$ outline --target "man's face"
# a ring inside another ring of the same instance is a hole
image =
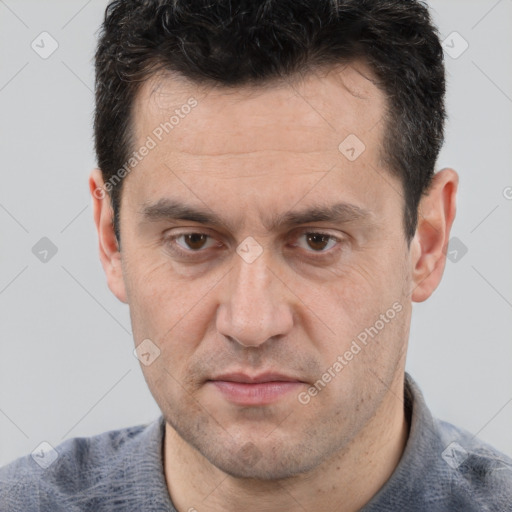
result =
[[[404,204],[399,181],[385,169],[380,159],[384,129],[385,97],[368,78],[368,69],[356,64],[321,75],[313,74],[300,83],[254,89],[203,89],[172,78],[148,81],[137,96],[134,113],[135,151],[147,143],[149,135],[156,144],[124,180],[120,221],[123,277],[136,346],[148,338],[161,352],[149,366],[142,365],[145,378],[169,425],[214,465],[231,475],[274,479],[311,470],[362,433],[369,421],[398,400],[389,390],[397,387],[403,368],[410,318],[410,262],[402,221]],[[179,204],[221,219],[221,223],[179,219],[171,204]],[[291,217],[309,210],[331,208],[340,204],[338,218]],[[266,373],[280,374],[260,379],[275,383],[232,383]],[[174,114],[180,118],[168,134],[157,128]],[[198,103],[193,109],[183,108],[192,96]]]

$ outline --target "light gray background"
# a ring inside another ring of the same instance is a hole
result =
[[[0,0],[0,139],[1,149],[0,226],[0,465],[32,451],[43,439],[55,446],[66,438],[88,435],[150,421],[160,414],[134,357],[128,309],[109,292],[98,257],[87,179],[95,160],[92,149],[93,77],[92,59],[97,29],[101,22],[106,0],[74,1]],[[437,167],[452,166],[461,174],[458,213],[452,233],[469,249],[457,262],[448,262],[443,282],[429,301],[415,306],[407,368],[420,384],[434,414],[465,428],[512,456],[512,199],[512,188],[512,111],[512,0],[467,1],[440,0],[431,2],[443,39],[456,30],[470,45],[457,60],[447,56],[449,121],[446,142]],[[42,59],[30,46],[43,30],[49,32],[60,46],[48,59]],[[44,264],[32,252],[33,245],[46,236],[59,248],[57,254]],[[460,41],[451,39],[456,52],[461,49]]]

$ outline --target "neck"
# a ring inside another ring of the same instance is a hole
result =
[[[377,412],[348,445],[310,472],[282,480],[265,481],[234,478],[220,470],[182,439],[170,425],[166,423],[164,447],[165,451],[164,463],[167,486],[174,505],[179,512],[197,511],[228,512],[243,510],[247,512],[271,512],[282,510],[293,512],[308,510],[336,510],[342,512],[357,511],[368,503],[389,478],[398,464],[404,450],[408,435],[408,425],[405,417],[403,403],[403,374],[390,390]]]

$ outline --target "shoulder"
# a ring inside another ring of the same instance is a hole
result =
[[[409,510],[417,512],[503,512],[511,509],[512,497],[512,459],[464,429],[434,417],[427,406],[420,389],[410,375],[406,374],[404,398],[404,409],[410,426],[408,439],[401,460],[389,480],[364,509],[367,512],[393,512],[397,510]]]
[[[0,469],[0,512],[29,512],[33,510],[71,511],[83,509],[74,507],[66,500],[72,497],[73,503],[78,503],[81,495],[85,497],[100,487],[104,490],[117,471],[124,471],[127,457],[132,457],[144,434],[152,424],[135,426],[106,432],[94,436],[69,439],[55,447],[43,446],[31,454],[17,459]]]
[[[451,483],[452,493],[469,498],[476,510],[502,511],[507,510],[512,502],[512,459],[464,429],[455,426],[445,421],[436,420],[438,426],[439,436],[442,448],[441,456],[447,477]]]

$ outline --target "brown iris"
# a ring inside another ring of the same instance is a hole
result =
[[[326,246],[330,239],[330,236],[318,233],[307,233],[308,244],[310,244],[310,247],[316,250],[323,250]]]
[[[197,233],[190,233],[192,234],[188,234],[184,235],[185,241],[188,246],[192,249],[198,250],[199,249],[203,246],[207,239],[208,235]]]

